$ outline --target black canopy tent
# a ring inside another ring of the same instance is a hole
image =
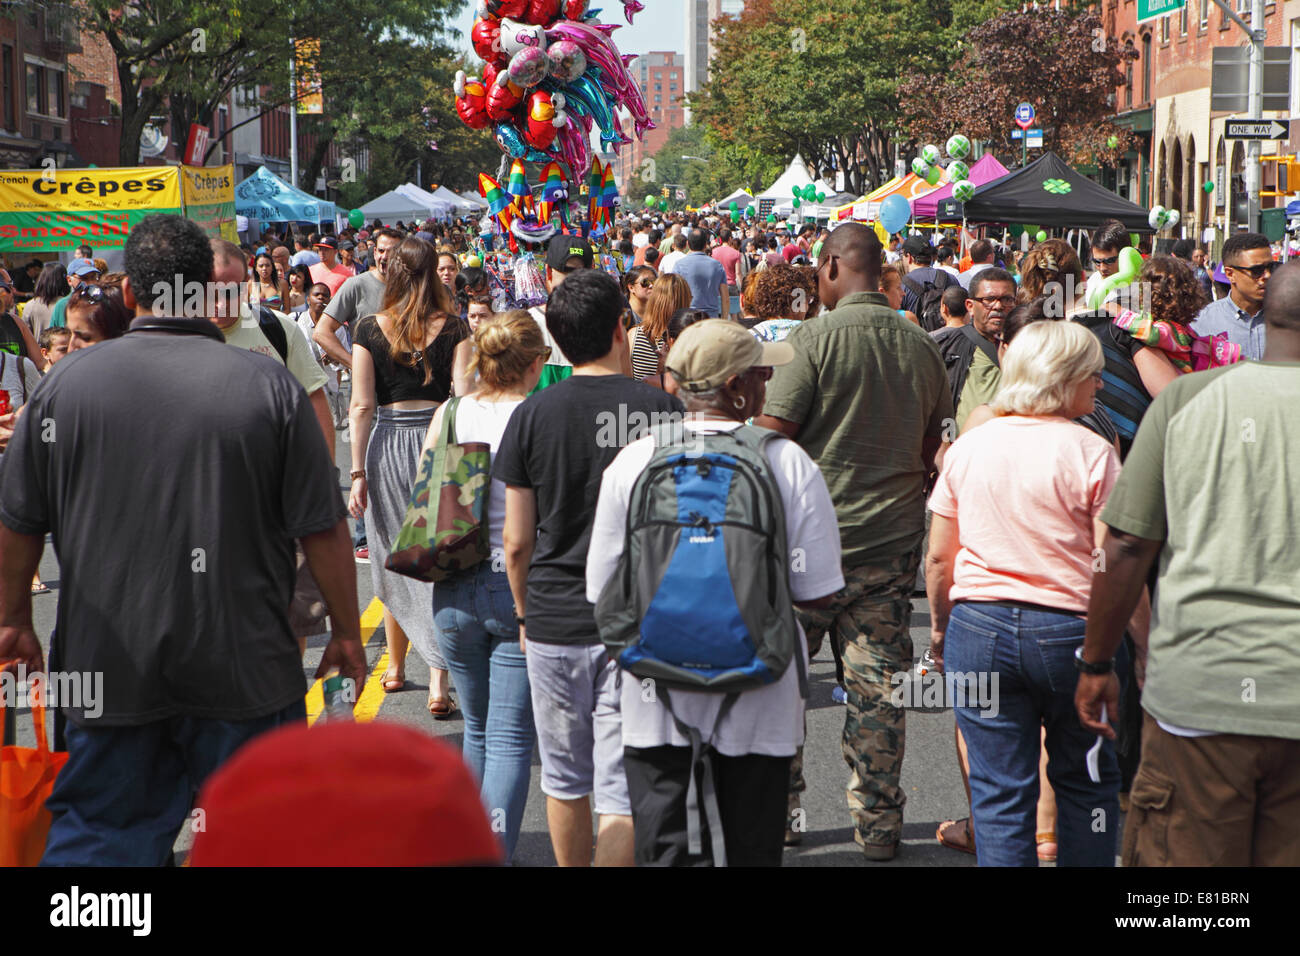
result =
[[[939,215],[963,215],[968,222],[990,222],[1040,225],[1045,228],[1094,228],[1107,219],[1117,219],[1131,232],[1154,232],[1148,222],[1148,211],[1093,182],[1071,168],[1053,152],[1048,151],[1032,163],[976,189],[972,198],[962,203],[946,200],[940,203]]]

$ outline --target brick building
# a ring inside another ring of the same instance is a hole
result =
[[[1207,228],[1217,228],[1221,237],[1246,219],[1245,142],[1224,140],[1224,121],[1240,115],[1210,110],[1211,65],[1214,47],[1246,45],[1246,36],[1212,0],[1190,0],[1176,12],[1138,26],[1135,0],[1103,0],[1101,8],[1107,35],[1139,53],[1115,94],[1116,121],[1139,135],[1141,146],[1127,155],[1118,171],[1106,171],[1101,181],[1133,201],[1145,206],[1158,204],[1179,210],[1183,220],[1178,232],[1199,239]],[[1269,46],[1300,45],[1300,3],[1266,3],[1263,18]],[[1274,190],[1278,184],[1275,163],[1263,163],[1263,190]],[[1295,152],[1294,144],[1265,142],[1262,149],[1264,156]],[[1239,16],[1250,22],[1250,0],[1230,0]],[[1287,123],[1290,110],[1263,114]],[[1281,201],[1273,197],[1263,197],[1261,208],[1270,208]],[[1216,184],[1209,194],[1202,187],[1208,181]],[[1297,70],[1293,64],[1293,103]]]
[[[38,168],[44,159],[53,158],[59,166],[67,165],[70,149],[70,102],[68,78],[68,56],[80,47],[76,24],[53,8],[47,10],[39,4],[16,8],[10,16],[0,18],[0,169]]]
[[[684,65],[679,54],[672,52],[651,52],[637,58],[630,66],[629,71],[639,87],[651,118],[657,127],[647,132],[641,141],[634,141],[620,150],[615,168],[616,179],[621,188],[641,171],[644,158],[652,156],[662,147],[670,132],[685,125],[684,95],[685,91]]]

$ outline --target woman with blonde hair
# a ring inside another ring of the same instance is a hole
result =
[[[464,717],[463,757],[480,781],[484,807],[504,810],[503,835],[507,859],[512,855],[520,829],[528,792],[535,735],[525,655],[520,646],[519,630],[504,564],[502,536],[505,512],[505,485],[499,478],[492,478],[485,513],[490,540],[490,558],[440,583],[433,591],[433,609],[440,645],[457,688]],[[537,323],[526,310],[515,310],[482,319],[473,335],[474,357],[469,373],[477,373],[479,385],[474,392],[441,406],[430,422],[423,448],[435,446],[445,414],[454,414],[455,441],[486,443],[495,456],[509,418],[538,383],[549,352]]]
[[[682,277],[672,274],[662,274],[655,279],[645,304],[642,323],[634,328],[628,338],[634,379],[642,380],[660,374],[668,322],[677,310],[689,308],[692,300],[692,294],[688,284]]]
[[[1113,744],[1105,740],[1091,757],[1096,737],[1083,729],[1074,711],[1075,651],[1082,647],[1095,551],[1103,531],[1098,516],[1119,474],[1119,456],[1110,442],[1071,421],[1094,410],[1104,362],[1101,344],[1089,331],[1073,323],[1039,321],[1021,330],[1003,358],[1000,388],[991,406],[996,418],[962,434],[950,448],[929,503],[933,516],[925,567],[932,622],[931,656],[948,675],[957,722],[968,748],[976,856],[981,866],[1038,866],[1035,833],[1041,729],[1046,726],[1047,775],[1056,794],[1060,865],[1114,866],[1117,827],[1093,828],[1094,814],[1099,808],[1110,821],[1118,819],[1120,775]],[[963,676],[988,675],[982,685],[954,686]],[[1123,676],[1126,661],[1116,659],[1115,670]]]
[[[435,411],[452,393],[456,348],[469,332],[436,270],[437,254],[431,244],[414,237],[403,240],[389,256],[381,312],[358,320],[354,334],[351,401],[352,465],[349,511],[356,519],[365,516],[375,596],[382,600],[389,661],[382,683],[386,692],[404,687],[408,638],[431,667],[428,709],[437,720],[451,716],[454,707],[448,694],[448,676],[435,633],[428,584],[386,570],[383,565],[402,524],[418,466],[421,444]],[[465,371],[456,369],[455,381],[464,381]]]

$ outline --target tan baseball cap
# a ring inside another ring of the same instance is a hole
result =
[[[790,363],[794,356],[793,347],[786,343],[764,343],[741,325],[731,320],[707,319],[688,326],[674,344],[666,360],[665,367],[676,376],[682,388],[692,392],[701,392],[720,387],[732,376],[756,366],[778,366]]]

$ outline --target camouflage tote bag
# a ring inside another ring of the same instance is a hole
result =
[[[490,547],[487,520],[487,506],[490,487],[490,445],[480,442],[458,444],[455,433],[455,420],[459,397],[446,403],[436,444],[423,453],[402,526],[385,563],[387,570],[429,582],[438,582],[477,565],[488,556]]]

